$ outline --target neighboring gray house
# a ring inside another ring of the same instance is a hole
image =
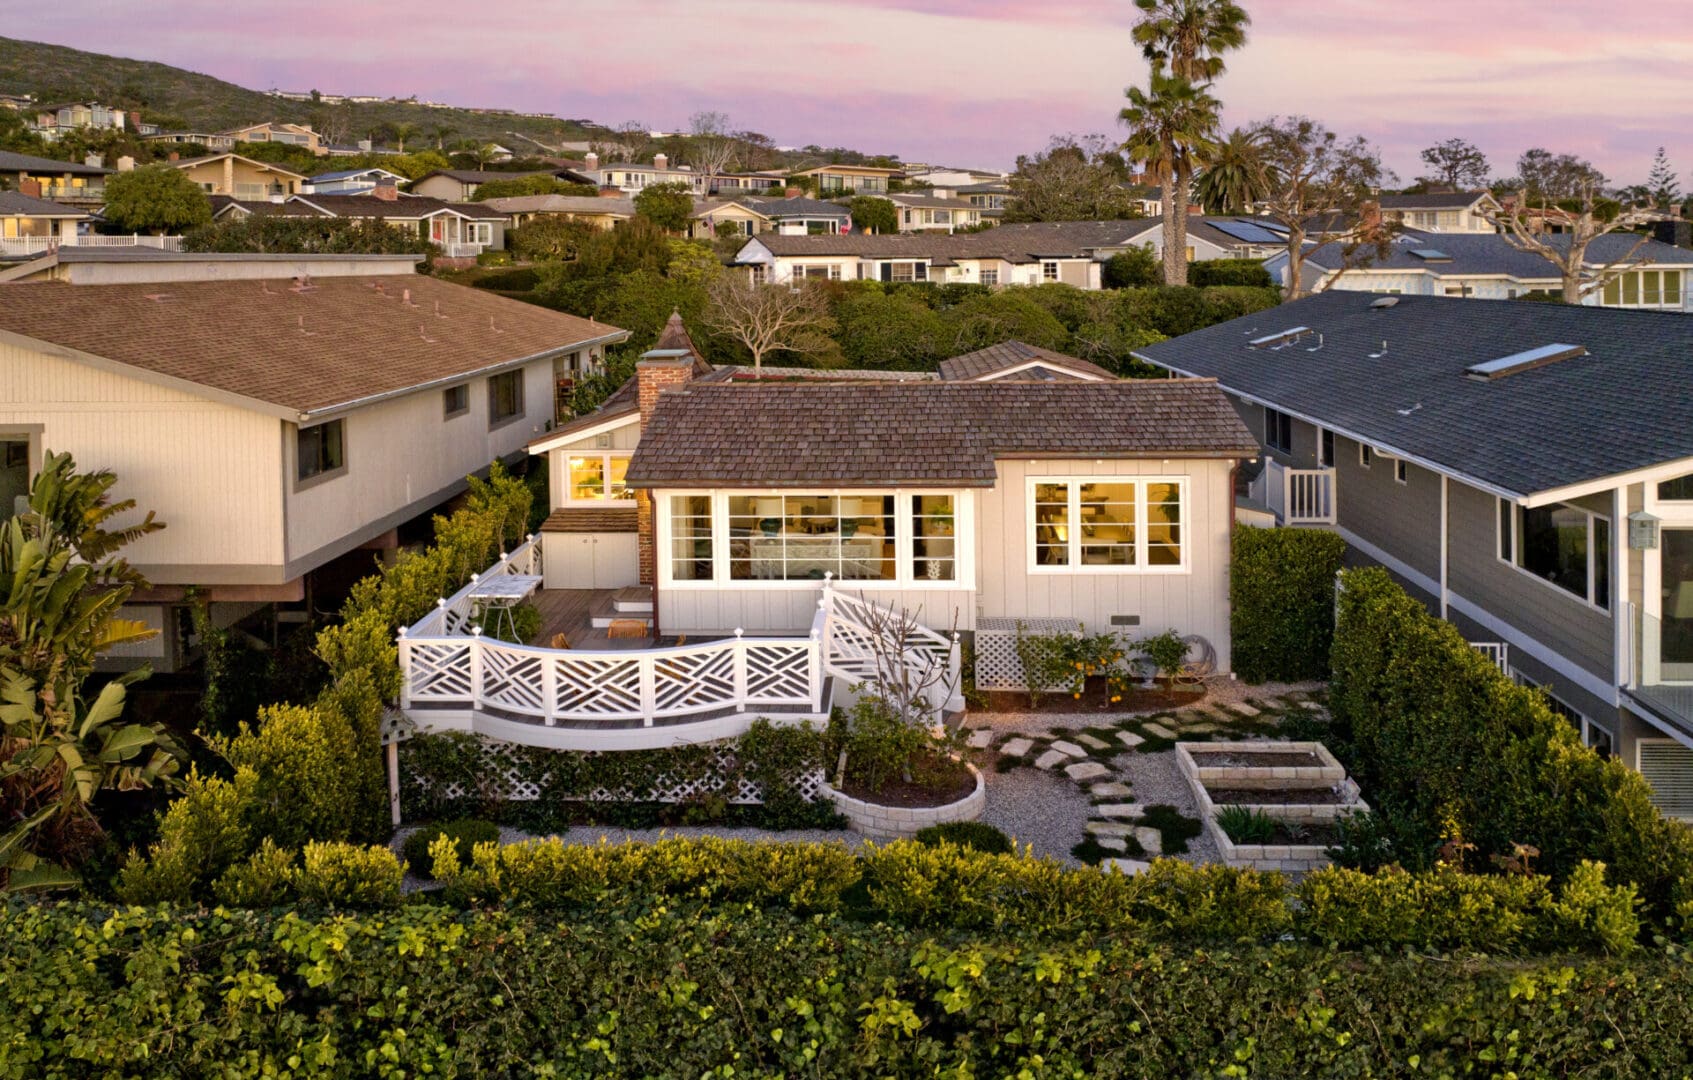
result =
[[[1471,233],[1436,234],[1412,229],[1396,238],[1386,258],[1372,258],[1364,265],[1344,267],[1340,245],[1328,245],[1309,254],[1304,265],[1305,291],[1341,290],[1393,294],[1447,296],[1486,299],[1514,299],[1530,292],[1561,293],[1563,279],[1555,267],[1539,255],[1514,248],[1504,235]],[[1681,311],[1693,309],[1693,251],[1630,233],[1615,233],[1597,238],[1589,245],[1587,263],[1596,270],[1626,256],[1629,267],[1583,301],[1596,306]],[[1277,283],[1286,284],[1287,260],[1285,253],[1267,259],[1265,265]],[[1541,238],[1553,247],[1568,246],[1569,236],[1552,233]]]
[[[1479,191],[1389,195],[1380,195],[1378,203],[1382,218],[1386,222],[1433,233],[1490,234],[1499,231],[1492,219],[1502,208],[1489,191]]]
[[[1179,375],[1215,377],[1267,451],[1264,471],[1251,482],[1258,516],[1337,530],[1358,557],[1386,566],[1522,682],[1541,685],[1589,743],[1615,753],[1649,778],[1666,813],[1693,818],[1693,423],[1689,423],[1693,321],[1683,316],[1536,303],[1476,303],[1421,296],[1374,297],[1334,290],[1141,349],[1135,355]]]

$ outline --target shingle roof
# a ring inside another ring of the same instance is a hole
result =
[[[1693,318],[1682,314],[1627,311],[1584,306],[1405,295],[1389,308],[1372,308],[1375,295],[1333,290],[1139,349],[1134,354],[1180,373],[1213,377],[1225,388],[1517,496],[1534,493],[1693,456],[1693,426],[1687,418],[1693,363]],[[1465,367],[1551,343],[1582,345],[1589,354],[1483,383],[1465,377]],[[1323,335],[1321,349],[1308,352],[1314,338],[1277,351],[1249,348],[1246,341],[1300,325]]]
[[[518,213],[554,213],[599,214],[632,217],[636,212],[632,199],[588,196],[567,196],[555,194],[498,197],[485,200],[480,204],[505,214]]]
[[[304,181],[305,176],[276,163],[261,161],[231,152],[223,152],[163,163],[178,169],[186,169],[199,165],[230,158],[258,167],[263,171],[275,172]]]
[[[322,278],[300,292],[284,281],[252,280],[121,285],[17,284],[0,287],[0,329],[292,411],[319,412],[360,400],[473,373],[622,332],[616,328],[422,275]]]
[[[743,196],[733,199],[769,218],[800,217],[828,217],[844,219],[851,217],[849,211],[843,206],[825,201],[803,197],[769,199]]]
[[[937,196],[924,194],[893,193],[882,197],[898,206],[909,208],[921,208],[967,210],[975,209],[974,205],[963,199]]]
[[[1113,381],[1117,377],[1105,368],[1086,360],[1013,340],[941,361],[938,367],[939,378],[948,381],[972,381],[1037,361],[1045,368],[1052,368]]]
[[[812,236],[759,235],[748,242],[761,244],[778,256],[803,256],[854,255],[863,257],[926,258],[941,260],[999,258],[1014,262],[1032,262],[1044,257],[1088,257],[1098,250],[1119,248],[1134,243],[1160,224],[1155,219],[1007,224],[973,234],[864,235],[860,233]]]
[[[1435,233],[1409,229],[1392,245],[1386,258],[1376,258],[1356,270],[1426,271],[1438,275],[1502,275],[1524,280],[1560,280],[1561,274],[1552,264],[1537,254],[1516,249],[1503,235]],[[1627,255],[1642,238],[1632,233],[1613,233],[1593,239],[1588,247],[1587,262],[1600,266]],[[1630,261],[1693,266],[1693,251],[1648,238],[1630,257]],[[1332,244],[1306,257],[1309,265],[1331,270],[1340,265],[1342,251]],[[1566,234],[1550,234],[1538,237],[1554,249],[1567,249],[1571,237]],[[1450,258],[1444,261],[1431,261],[1413,252],[1436,250]]]
[[[507,215],[496,208],[477,203],[452,203],[426,196],[400,195],[392,201],[367,194],[310,194],[293,196],[278,206],[278,212],[286,216],[318,216],[305,208],[317,208],[335,217],[358,218],[393,218],[414,219],[445,211],[452,211],[475,219],[501,219]]]
[[[1259,450],[1227,399],[1208,381],[1158,380],[1101,384],[891,382],[689,385],[661,394],[626,475],[633,486],[785,486],[816,483],[991,486],[995,481],[995,459],[1003,456],[1114,458],[1161,457],[1246,457]]]
[[[85,218],[90,216],[83,212],[58,203],[28,196],[12,191],[0,191],[0,215],[17,215],[39,217],[64,217]]]
[[[0,172],[16,172],[45,173],[60,175],[108,175],[114,170],[76,162],[62,161],[7,151],[0,151]]]
[[[1474,192],[1434,193],[1411,195],[1380,195],[1379,204],[1383,210],[1426,209],[1460,209],[1468,207],[1488,197],[1491,193],[1484,191]]]
[[[499,180],[514,179],[537,176],[560,177],[566,174],[577,175],[573,169],[560,167],[555,169],[515,171],[446,169],[433,171],[418,179],[414,184],[435,176],[445,176],[463,183],[477,184]]]

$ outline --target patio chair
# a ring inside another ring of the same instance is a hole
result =
[[[550,641],[550,648],[557,650],[568,650],[571,646],[565,633],[560,632],[553,635]]]
[[[648,623],[641,619],[613,619],[607,629],[607,639],[634,638],[644,638],[648,636]]]

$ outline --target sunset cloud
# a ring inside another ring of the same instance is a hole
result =
[[[783,144],[843,145],[920,160],[1003,167],[1062,132],[1114,131],[1124,86],[1145,76],[1128,35],[1134,12],[1130,0],[716,0],[516,0],[474,11],[438,0],[411,0],[401,18],[387,5],[305,0],[274,7],[195,0],[150,0],[145,19],[114,18],[110,0],[63,0],[14,12],[4,33],[185,66],[253,87],[392,94],[676,129],[695,111],[713,108]],[[1253,37],[1218,88],[1230,125],[1280,113],[1308,113],[1341,132],[1367,134],[1406,182],[1418,172],[1417,149],[1453,134],[1476,140],[1505,174],[1523,148],[1540,145],[1588,156],[1620,183],[1641,179],[1657,144],[1684,158],[1693,132],[1693,112],[1681,107],[1693,54],[1693,34],[1674,5],[1568,5],[1554,12],[1537,0],[1425,0],[1415,5],[1383,0],[1248,0]]]

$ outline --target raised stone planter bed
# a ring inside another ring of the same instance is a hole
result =
[[[1263,870],[1272,870],[1295,874],[1307,873],[1330,864],[1331,860],[1325,853],[1327,845],[1320,844],[1302,845],[1265,845],[1235,844],[1219,825],[1214,815],[1204,818],[1206,828],[1217,847],[1221,860],[1228,865]]]
[[[1208,785],[1214,788],[1241,789],[1332,788],[1346,780],[1345,769],[1320,742],[1255,742],[1177,743],[1178,765],[1191,782]],[[1276,759],[1282,759],[1286,764],[1275,764]]]
[[[855,830],[872,839],[885,840],[910,838],[923,828],[952,822],[976,820],[982,813],[986,803],[984,778],[976,766],[965,763],[976,782],[972,792],[961,799],[941,806],[912,808],[880,805],[846,795],[825,782],[820,789],[821,794],[833,802],[839,812],[846,817]]]
[[[1223,861],[1229,865],[1302,874],[1329,864],[1325,843],[1299,844],[1235,844],[1218,824],[1219,805],[1212,792],[1226,792],[1226,805],[1241,806],[1290,825],[1328,826],[1349,814],[1369,811],[1355,782],[1346,776],[1344,768],[1321,743],[1254,742],[1222,743],[1177,743],[1177,762],[1194,793],[1201,818]],[[1261,802],[1240,797],[1254,792],[1265,792]],[[1287,766],[1272,763],[1278,755],[1288,760]]]

